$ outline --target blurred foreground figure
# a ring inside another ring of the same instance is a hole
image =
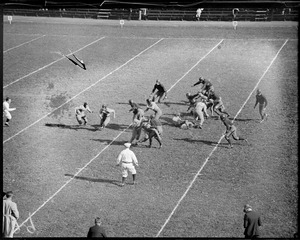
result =
[[[13,238],[13,236],[16,224],[19,217],[19,212],[17,206],[17,204],[12,201],[12,199],[13,193],[10,191],[6,193],[6,199],[3,199],[3,216],[2,233],[2,237],[5,238]]]
[[[249,238],[250,239],[255,238],[259,238],[259,226],[261,226],[261,220],[259,214],[253,211],[251,206],[248,204],[247,203],[244,207],[244,213],[245,211],[244,220],[244,226],[245,230],[244,232],[245,238]]]

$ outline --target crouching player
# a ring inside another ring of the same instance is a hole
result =
[[[84,104],[80,106],[75,108],[75,115],[77,120],[79,124],[80,125],[84,124],[85,126],[87,123],[87,118],[85,112],[87,111],[91,113],[93,112],[89,107],[87,103],[85,102]]]

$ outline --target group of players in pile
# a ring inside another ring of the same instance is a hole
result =
[[[212,83],[208,80],[201,77],[198,80],[192,87],[202,84],[200,90],[195,94],[187,93],[186,95],[188,102],[188,110],[193,117],[192,121],[182,119],[180,113],[178,113],[172,118],[174,125],[183,129],[196,128],[202,129],[205,118],[209,117],[207,111],[210,110],[213,117],[215,112],[218,118],[222,121],[226,128],[225,138],[232,149],[232,144],[230,139],[231,135],[235,140],[243,140],[248,143],[247,139],[237,136],[236,129],[229,117],[229,113],[225,111],[225,107],[220,96],[215,93]],[[145,110],[137,103],[132,100],[129,100],[129,104],[131,108],[129,111],[133,113],[132,126],[132,135],[129,143],[133,145],[138,145],[149,140],[149,147],[152,147],[152,139],[155,138],[159,144],[160,149],[162,146],[162,136],[163,130],[160,118],[163,114],[157,103],[161,103],[161,101],[167,98],[167,90],[159,80],[157,80],[151,93],[148,99],[146,99],[147,106]],[[110,116],[113,112],[115,119],[115,110],[109,108],[105,105],[103,105],[99,112],[100,122],[100,128],[105,128],[110,121]],[[76,117],[79,124],[86,124],[87,120],[85,115],[85,111],[92,112],[86,103],[83,105],[75,109]],[[151,109],[154,113],[147,118],[144,113]],[[143,131],[144,133],[144,138],[140,138]]]
[[[225,107],[220,96],[215,93],[212,83],[208,80],[201,77],[198,80],[192,87],[202,84],[200,90],[195,94],[187,93],[186,95],[189,105],[187,110],[193,116],[194,120],[191,121],[182,119],[180,113],[176,114],[172,119],[175,125],[183,129],[196,128],[200,128],[201,130],[205,119],[209,117],[207,111],[209,108],[213,117],[215,112],[218,118],[222,121],[226,128],[225,138],[232,149],[232,144],[230,139],[231,135],[235,140],[243,140],[247,142],[247,139],[237,136],[236,129],[229,117],[229,113],[225,111]],[[130,140],[130,144],[137,145],[148,140],[149,140],[149,148],[152,144],[152,138],[156,139],[161,147],[162,146],[161,137],[163,131],[162,124],[159,119],[163,113],[156,103],[156,99],[158,103],[167,98],[167,92],[165,88],[158,79],[150,96],[146,101],[147,103],[147,107],[145,111],[136,103],[131,100],[128,101],[132,109],[128,110],[133,112],[133,127],[132,136]],[[156,113],[148,118],[144,116],[144,113],[150,109]],[[144,130],[144,138],[140,139],[142,130]]]

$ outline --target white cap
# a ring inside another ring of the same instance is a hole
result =
[[[131,146],[131,143],[125,143],[124,146],[128,148]]]

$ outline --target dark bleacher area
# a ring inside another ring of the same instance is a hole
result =
[[[140,9],[117,9],[86,9],[82,8],[58,9],[50,10],[52,9],[9,9],[5,8],[3,11],[4,15],[12,15],[46,17],[88,18],[96,19],[139,20],[153,20],[160,21],[158,20],[177,21],[197,21],[196,16],[196,9],[186,9],[180,10],[176,9],[172,10],[168,9],[147,9],[145,16]],[[241,21],[298,21],[298,8],[280,9],[239,9],[239,10],[234,19],[232,9],[224,8],[219,8],[207,9],[209,8],[203,10],[199,21],[234,21],[232,20]]]

